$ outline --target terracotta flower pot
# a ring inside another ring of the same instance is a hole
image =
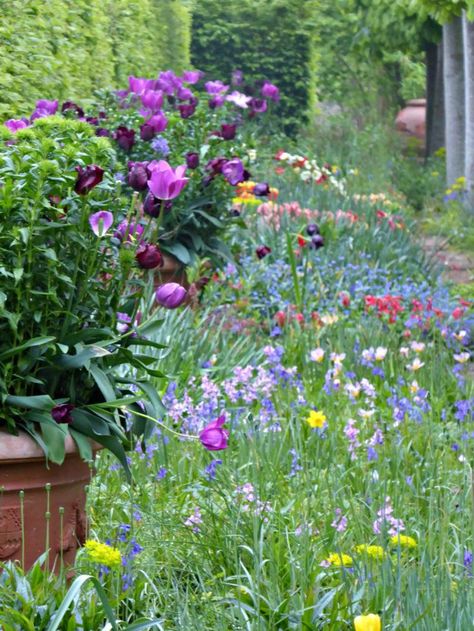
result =
[[[416,99],[408,101],[405,107],[398,114],[395,121],[395,125],[398,132],[399,132],[408,138],[417,139],[420,149],[424,148],[426,136],[426,99]]]
[[[86,539],[85,488],[91,477],[91,467],[82,460],[72,439],[66,441],[66,457],[63,465],[47,464],[42,451],[33,439],[23,432],[18,436],[13,436],[0,429],[0,561],[17,560],[27,569],[49,548],[49,565],[58,568],[60,559],[67,565],[74,561],[76,551]]]

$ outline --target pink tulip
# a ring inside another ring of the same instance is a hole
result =
[[[210,451],[216,451],[226,449],[228,444],[229,431],[222,427],[226,421],[225,415],[221,415],[221,416],[204,427],[204,428],[199,434],[199,438],[203,446]]]
[[[183,177],[186,170],[186,165],[180,165],[175,170],[164,160],[159,160],[149,164],[148,168],[151,172],[151,176],[148,182],[148,186],[155,197],[161,200],[170,200],[175,198],[179,195],[186,184],[189,178]]]

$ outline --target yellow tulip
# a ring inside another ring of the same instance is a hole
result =
[[[355,631],[381,631],[381,619],[379,615],[375,614],[370,614],[366,615],[362,615],[358,616],[354,619],[354,623]]]

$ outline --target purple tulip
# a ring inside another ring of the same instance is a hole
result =
[[[184,119],[190,118],[195,112],[196,108],[196,106],[192,104],[181,104],[177,106],[179,110],[181,118]]]
[[[253,193],[255,196],[260,197],[267,196],[270,192],[270,188],[268,183],[267,182],[263,182],[261,183],[257,183],[254,188]]]
[[[314,224],[308,224],[306,228],[306,231],[309,236],[312,236],[320,233],[320,229],[318,225],[313,223]]]
[[[227,124],[225,123],[221,125],[220,134],[220,136],[225,140],[230,140],[234,139],[236,135],[237,125],[235,124]]]
[[[23,129],[29,126],[29,122],[28,122],[23,119],[8,119],[4,124],[12,133],[16,133],[18,130]]]
[[[274,101],[279,101],[280,97],[279,88],[273,84],[269,82],[265,82],[261,89],[261,93],[264,98],[270,99]]]
[[[157,83],[157,88],[162,90],[166,94],[171,95],[182,86],[182,79],[176,76],[174,72],[170,70],[160,73]]]
[[[155,137],[156,133],[152,125],[147,124],[149,123],[145,123],[140,126],[140,135],[141,139],[145,141],[149,141],[153,139]]]
[[[139,95],[143,94],[147,90],[151,90],[155,89],[156,81],[149,79],[129,76],[129,92]]]
[[[140,96],[143,107],[151,112],[155,112],[160,110],[163,104],[163,94],[161,91],[151,90],[145,90]]]
[[[160,160],[153,167],[151,162],[148,168],[151,172],[151,177],[148,183],[148,187],[155,197],[161,200],[168,200],[173,199],[179,195],[186,184],[189,178],[183,177],[186,170],[186,165],[181,165],[174,169],[164,160]]]
[[[117,229],[114,234],[115,238],[116,238],[122,241],[126,238],[126,243],[132,243],[132,241],[136,241],[141,242],[144,229],[142,225],[137,222],[133,220],[131,221],[123,220],[117,227]]]
[[[208,94],[221,94],[226,92],[229,88],[229,86],[224,84],[222,81],[218,80],[216,81],[210,81],[205,83],[205,88]]]
[[[244,170],[242,162],[237,157],[228,161],[223,165],[222,169],[222,173],[227,182],[234,186],[243,181]]]
[[[155,133],[160,133],[166,129],[168,121],[164,113],[160,111],[155,114],[149,119],[145,123],[149,125],[154,129]]]
[[[211,451],[225,450],[228,446],[229,431],[222,428],[226,421],[225,415],[222,415],[204,427],[204,428],[199,434],[199,439],[205,448]]]
[[[53,115],[57,112],[58,106],[58,100],[50,101],[52,100],[41,99],[36,102],[36,106],[34,111],[30,118],[31,121],[35,120],[35,119]]]
[[[137,262],[140,267],[144,269],[152,269],[158,267],[162,267],[164,262],[162,254],[160,250],[156,245],[147,243],[145,244],[140,244],[138,248],[135,255]]]
[[[79,118],[85,117],[84,116],[84,110],[79,106],[75,103],[71,101],[67,101],[62,104],[61,111],[64,115],[67,112],[74,112],[75,115]]]
[[[96,129],[96,136],[103,137],[110,137],[111,134],[109,130],[105,128],[101,127]]]
[[[272,252],[271,248],[265,245],[261,245],[256,248],[256,254],[258,258],[260,260],[264,258],[269,254]]]
[[[187,292],[185,288],[179,284],[171,282],[173,283],[166,283],[158,287],[155,296],[158,303],[165,308],[172,309],[178,308],[185,300],[187,296]]]
[[[234,103],[237,106],[243,109],[247,109],[249,103],[252,99],[248,96],[238,91],[235,91],[225,97],[226,101]]]
[[[183,72],[182,79],[184,83],[191,84],[191,85],[195,84],[202,78],[203,74],[201,71],[197,70],[198,71],[187,71]]]
[[[264,99],[256,98],[252,98],[250,102],[250,106],[252,111],[252,113],[262,113],[266,112],[267,108],[267,101]]]
[[[187,167],[191,169],[195,169],[199,166],[199,162],[200,162],[198,153],[194,152],[188,152],[185,157]]]
[[[147,162],[138,163],[129,163],[128,183],[130,187],[136,191],[142,191],[147,189],[148,174],[147,171]]]
[[[135,131],[124,126],[119,126],[116,130],[114,136],[120,148],[127,152],[131,150],[135,142]]]
[[[58,423],[67,424],[72,424],[73,420],[71,413],[75,407],[74,405],[70,404],[58,404],[51,409],[51,415],[54,421]]]
[[[216,109],[224,105],[225,100],[225,96],[223,95],[218,94],[208,100],[208,105],[210,109]]]
[[[211,171],[211,179],[217,175],[222,173],[223,166],[227,163],[227,159],[221,156],[212,159],[207,162],[206,166],[206,170]]]
[[[89,223],[93,232],[97,237],[101,237],[108,231],[111,226],[113,222],[114,218],[112,213],[108,211],[100,211],[95,213],[89,217]]]
[[[161,200],[157,199],[151,192],[148,192],[143,203],[143,209],[144,213],[152,217],[158,217],[160,213],[162,208],[162,204]]]
[[[311,239],[310,243],[310,247],[311,247],[317,250],[318,249],[324,246],[324,238],[319,234],[315,234]]]
[[[184,100],[197,101],[196,100],[192,92],[189,88],[181,87],[180,87],[177,92],[177,98],[181,100],[186,101]]]
[[[74,189],[77,194],[84,195],[91,191],[96,186],[103,180],[104,170],[99,166],[92,164],[85,167],[77,166],[76,170],[78,174]]]

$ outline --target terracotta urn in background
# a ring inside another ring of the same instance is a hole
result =
[[[406,105],[397,115],[395,122],[396,130],[404,136],[407,143],[413,142],[418,146],[420,151],[424,150],[426,138],[426,99],[415,99],[407,101]]]
[[[171,255],[163,253],[163,266],[156,269],[155,276],[155,288],[165,283],[174,282],[178,283],[188,289],[189,285],[186,275],[185,266],[177,259]]]
[[[13,436],[0,429],[0,561],[19,561],[27,571],[49,546],[49,566],[58,570],[62,559],[66,566],[73,563],[77,549],[84,543],[86,535],[85,488],[91,477],[91,468],[79,455],[72,439],[66,439],[66,457],[63,464],[58,465],[46,462],[43,452],[34,440],[25,433]]]

